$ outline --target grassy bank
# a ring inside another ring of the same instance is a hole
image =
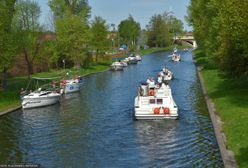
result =
[[[248,167],[248,158],[247,160],[248,152],[248,92],[248,88],[247,86],[248,80],[245,78],[232,79],[232,78],[226,76],[218,70],[210,59],[206,57],[202,57],[203,53],[199,50],[195,52],[195,59],[198,66],[202,66],[203,68],[201,72],[203,76],[206,88],[215,105],[217,112],[221,119],[223,123],[223,132],[225,133],[227,140],[227,148],[231,150],[235,153],[235,158],[240,168]]]
[[[169,47],[159,48],[150,48],[138,51],[137,53],[141,55],[145,55],[156,52],[168,51],[172,51],[174,47],[175,46],[167,46]],[[189,49],[189,46],[177,46],[178,49],[187,48],[188,47]]]

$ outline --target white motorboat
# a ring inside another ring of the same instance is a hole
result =
[[[124,67],[122,63],[120,62],[113,62],[110,67],[111,67],[111,70],[116,71],[122,71]]]
[[[75,92],[80,91],[81,87],[83,83],[82,77],[78,77],[73,79],[64,80],[60,81],[62,82],[61,85],[61,93],[66,93],[64,94]]]
[[[135,56],[130,56],[129,58],[128,56],[128,61],[129,59],[128,64],[137,64],[138,61]]]
[[[24,109],[33,108],[37,107],[41,107],[50,105],[55,104],[59,102],[59,100],[60,96],[62,95],[54,91],[41,91],[41,89],[38,90],[33,92],[32,92],[29,94],[22,97],[22,102],[21,102],[23,110]]]
[[[163,82],[161,86],[157,86],[153,88],[149,87],[149,84],[144,83],[139,86],[138,95],[135,99],[134,105],[135,107],[135,118],[139,120],[140,119],[177,119],[178,117],[178,108],[172,96],[171,90],[169,85],[165,85]]]
[[[174,52],[171,58],[172,58],[172,61],[179,62],[181,59],[180,55],[175,53]]]
[[[142,59],[143,58],[139,55],[136,55],[135,57],[137,61],[141,61]]]
[[[163,80],[168,81],[172,80],[173,78],[173,73],[171,71],[164,67],[160,73],[159,73],[161,77],[162,75],[163,79]]]
[[[128,65],[126,61],[122,60],[121,62],[123,66],[123,67],[127,67]]]

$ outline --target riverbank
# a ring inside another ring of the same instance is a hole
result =
[[[239,167],[248,167],[247,154],[248,156],[248,121],[247,123],[248,115],[248,103],[247,105],[248,97],[248,91],[247,84],[248,80],[244,78],[240,78],[232,79],[226,76],[218,70],[214,64],[208,58],[203,56],[203,54],[199,49],[194,52],[196,63],[201,69],[200,73],[202,76],[207,92],[214,104],[215,109],[215,113],[220,117],[222,127],[221,131],[225,134],[224,138],[225,144],[226,149],[230,150],[234,152],[235,158]]]

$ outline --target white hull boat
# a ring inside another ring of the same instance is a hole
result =
[[[137,61],[136,57],[128,57],[129,61],[128,60],[128,64],[137,64],[138,60]]]
[[[140,85],[138,95],[135,99],[135,104],[134,102],[135,110],[135,117],[137,120],[142,119],[177,119],[178,117],[178,108],[174,100],[173,99],[169,85],[165,85],[164,82],[161,87],[158,86],[153,89],[148,89],[150,88],[146,85]]]
[[[62,92],[66,94],[69,93],[77,92],[80,91],[82,84],[82,79],[80,78],[76,79],[72,79],[66,80],[64,82],[63,90]]]
[[[123,67],[127,67],[128,66],[127,62],[122,60],[121,62],[123,66]]]
[[[116,62],[112,63],[110,67],[111,67],[111,70],[116,71],[122,71],[124,67],[122,63],[120,62]]]
[[[179,62],[181,59],[180,55],[172,55],[172,61]]]
[[[40,107],[46,106],[58,103],[60,98],[61,94],[55,92],[49,91],[36,91],[22,97],[22,108],[24,109]]]
[[[135,57],[137,61],[141,61],[142,59],[140,55],[136,55]]]

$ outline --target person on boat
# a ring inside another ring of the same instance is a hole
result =
[[[159,75],[158,78],[158,83],[159,87],[161,87],[163,80],[163,76]]]
[[[158,75],[158,76],[162,76],[163,77],[164,76],[164,72],[162,71],[160,71]]]
[[[52,82],[53,92],[56,92],[56,81],[54,79]]]

